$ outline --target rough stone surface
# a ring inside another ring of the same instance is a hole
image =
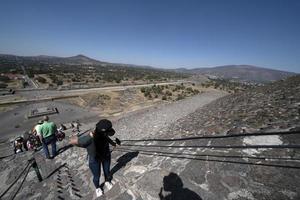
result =
[[[286,148],[282,149],[269,148],[257,149],[229,148],[211,148],[211,146],[243,145],[300,145],[299,134],[268,137],[263,136],[251,137],[236,137],[217,139],[203,139],[179,141],[126,141],[112,153],[112,165],[113,181],[114,187],[99,199],[130,199],[134,200],[147,199],[190,199],[194,200],[203,199],[213,200],[224,199],[300,199],[300,154],[299,149]],[[123,139],[160,138],[178,138],[190,136],[208,136],[235,135],[243,132],[293,130],[299,128],[299,111],[297,106],[300,101],[300,76],[292,78],[249,91],[220,98],[223,94],[215,93],[207,94],[212,96],[208,100],[204,94],[180,102],[129,114],[113,121],[117,132],[116,137]],[[86,164],[86,153],[84,149],[78,148],[70,148],[59,154],[54,160],[44,160],[40,152],[35,154],[44,177],[51,176],[40,183],[33,181],[31,172],[16,199],[80,199],[95,199],[95,192],[92,184],[91,175]],[[6,158],[1,160],[1,177],[6,178],[5,183],[1,183],[1,193],[14,179],[12,173],[17,175],[30,155],[18,154],[15,159]],[[206,147],[191,147],[202,145]],[[81,129],[88,129],[89,125]],[[11,170],[7,166],[14,166]],[[210,101],[219,98],[207,105]],[[59,145],[64,147],[64,142]]]

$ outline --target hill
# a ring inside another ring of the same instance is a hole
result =
[[[88,57],[80,54],[75,56],[67,57],[60,57],[43,55],[37,56],[18,56],[12,55],[0,54],[0,60],[11,62],[23,63],[25,64],[35,62],[50,64],[57,64],[76,65],[99,65],[105,63]]]
[[[290,76],[296,75],[296,73],[289,72],[271,69],[254,66],[248,65],[228,65],[224,66],[221,66],[209,68],[205,68],[185,69],[179,69],[175,70],[177,71],[196,74],[202,74],[207,75],[213,77],[225,79],[234,79],[240,81],[252,82],[256,82],[261,83],[274,81],[279,80],[286,78]]]
[[[258,132],[262,133],[267,132],[279,132],[289,130],[296,130],[300,131],[300,123],[299,119],[300,115],[300,75],[293,77],[244,92],[231,95],[221,98],[188,116],[179,120],[165,132],[161,138],[195,136],[233,136],[228,138],[194,140],[180,143],[186,145],[226,146],[269,145],[300,145],[300,140],[299,133],[288,135],[281,134],[265,136],[234,137],[238,134]],[[192,160],[186,165],[185,169],[180,175],[186,179],[189,184],[195,186],[204,199],[299,199],[300,194],[298,186],[300,175],[299,166],[300,153],[299,149],[295,148],[251,148],[247,149],[239,148],[223,148],[198,149],[197,153],[204,156],[198,158],[205,160],[202,162]],[[181,145],[177,143],[172,145]],[[221,156],[228,156],[227,158]]]
[[[189,77],[190,75],[162,69],[145,66],[140,66],[127,64],[111,63],[103,62],[92,59],[83,55],[79,55],[71,57],[57,57],[41,55],[43,56],[22,56],[6,55],[2,54],[0,57],[0,73],[11,75],[11,73],[22,74],[26,71],[27,75],[31,78],[33,78],[38,81],[41,87],[48,88],[57,88],[62,86],[63,84],[65,88],[75,88],[79,87],[83,88],[96,87],[101,87],[109,85],[115,85],[142,84],[150,82],[158,82],[181,79]],[[17,85],[23,85],[21,83]]]

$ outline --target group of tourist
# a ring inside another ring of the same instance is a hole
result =
[[[58,131],[55,123],[49,121],[49,117],[44,115],[43,120],[39,120],[31,132],[31,134],[27,131],[21,136],[17,137],[14,141],[13,146],[14,144],[14,152],[16,153],[23,152],[23,147],[26,151],[32,149],[37,150],[37,146],[38,146],[42,145],[47,159],[55,158],[56,154],[56,142],[57,138],[56,135],[57,131]],[[50,143],[52,147],[52,156],[50,156],[48,146]]]
[[[120,140],[116,138],[116,142],[112,141],[109,137],[115,134],[115,130],[112,127],[112,122],[106,119],[98,121],[94,130],[87,134],[84,134],[80,136],[74,136],[70,138],[69,144],[88,149],[87,150],[88,156],[88,164],[93,176],[93,182],[96,189],[96,196],[99,197],[103,195],[103,191],[100,187],[99,180],[100,182],[101,168],[101,164],[104,172],[105,181],[104,185],[108,190],[112,188],[111,180],[112,178],[110,173],[111,153],[109,146],[110,144],[115,148],[117,144],[120,145]],[[44,115],[43,120],[38,121],[37,125],[34,127],[32,132],[36,135],[41,142],[46,159],[53,159],[57,154],[56,145],[57,139],[57,131],[59,130],[54,122],[49,121],[49,117]],[[48,145],[51,145],[51,151],[52,155],[50,156]],[[73,126],[73,129],[79,130],[78,127]]]

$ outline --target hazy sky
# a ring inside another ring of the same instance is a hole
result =
[[[300,0],[194,0],[121,0],[117,1],[111,0],[104,1],[98,0],[93,1],[85,0],[78,1],[72,0],[35,0],[0,0],[0,53],[23,55],[41,55],[68,56],[82,54],[105,61],[150,65],[158,67],[171,68],[184,67],[189,68],[233,64],[248,64],[296,72],[300,72]]]

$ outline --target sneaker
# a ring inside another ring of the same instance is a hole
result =
[[[101,189],[102,188],[97,188],[96,191],[96,196],[99,197],[103,195],[103,193]]]
[[[111,183],[107,181],[104,183],[104,184],[107,189],[108,190],[109,190],[113,187],[112,183]]]

